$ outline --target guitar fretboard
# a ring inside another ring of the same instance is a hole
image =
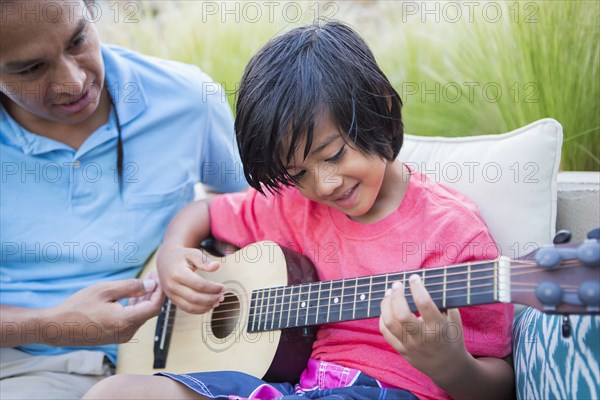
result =
[[[380,304],[385,295],[386,290],[396,281],[404,282],[405,296],[412,312],[417,311],[408,287],[408,277],[413,274],[419,275],[436,305],[441,309],[498,302],[503,287],[499,262],[472,263],[449,267],[433,268],[329,281],[315,282],[296,285],[267,288],[253,291],[251,299],[248,322],[248,332],[267,331],[376,317],[380,316]]]

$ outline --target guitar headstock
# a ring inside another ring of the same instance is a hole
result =
[[[554,244],[545,246],[512,263],[510,275],[511,297],[511,302],[527,305],[546,313],[561,314],[600,314],[600,227],[589,232],[585,241],[573,243],[568,243],[571,235],[566,231],[559,232],[554,240]]]

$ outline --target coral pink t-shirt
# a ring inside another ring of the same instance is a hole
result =
[[[364,224],[352,220],[339,211],[306,199],[293,187],[283,188],[279,195],[262,195],[253,189],[248,192],[222,195],[214,198],[210,208],[211,229],[214,237],[242,247],[261,240],[270,240],[299,252],[311,259],[321,280],[329,280],[456,264],[469,261],[496,259],[498,251],[476,207],[463,195],[452,189],[434,182],[418,172],[411,172],[408,189],[400,206],[396,211],[376,223]],[[379,330],[379,319],[373,319],[325,324],[318,331],[311,358],[357,369],[391,386],[408,390],[420,398],[447,399],[447,394],[436,386],[431,379],[413,367],[386,342]],[[509,303],[460,308],[466,348],[472,355],[502,358],[511,353],[511,330],[514,309]]]

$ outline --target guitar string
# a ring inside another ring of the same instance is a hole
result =
[[[282,321],[285,320],[289,321],[290,317],[282,317],[279,321],[268,319],[262,322],[256,331],[248,333],[257,333],[282,329],[316,325],[333,322],[341,322],[347,320],[354,320],[365,319],[379,316],[381,312],[371,307],[371,310],[375,310],[375,313],[370,313],[366,316],[330,321],[328,320],[328,313],[317,310],[313,312],[308,311],[308,317],[305,313],[300,317],[310,322],[303,324],[283,324]],[[173,327],[172,332],[177,332],[201,329],[196,322],[189,319],[183,323],[179,323]],[[204,323],[209,324],[213,329],[220,328],[230,327],[232,323],[214,324],[215,319],[210,319]],[[232,321],[236,323],[240,319],[235,317],[233,318],[224,318],[218,320],[220,321]],[[369,310],[368,307],[361,306],[355,308],[354,311],[359,313],[365,310]],[[193,315],[196,319],[206,319],[207,314]],[[410,306],[414,306],[414,301],[407,297],[407,302]],[[170,321],[168,326],[173,326],[174,318],[169,318]],[[341,311],[342,315],[352,311],[351,309]],[[492,291],[479,293],[485,295],[495,293]],[[458,298],[463,296],[451,296],[446,299]],[[266,327],[272,325],[271,329]]]
[[[479,276],[468,279],[448,281],[448,278],[468,274],[468,272],[455,272],[446,274],[446,285],[468,282],[474,282],[480,280],[486,280],[493,279],[493,276]],[[266,294],[271,291],[278,291],[293,287],[307,286],[312,283],[314,286],[320,282],[312,282],[300,285],[276,287],[259,289],[250,292],[234,293],[238,296],[243,296],[251,294],[255,292]],[[509,271],[511,276],[518,276],[524,273],[533,273],[541,271],[536,263],[536,268],[531,269],[531,265],[522,265],[513,267]],[[308,291],[300,291],[296,293],[283,293],[279,295],[262,297],[263,300],[276,300],[293,296],[308,295]],[[373,282],[375,283],[356,284],[345,288],[344,290],[358,290],[364,288],[385,284],[385,282]],[[390,277],[390,275],[412,275],[412,272],[416,273],[424,271],[429,271],[432,269],[428,268],[427,269],[406,271],[408,273],[400,272],[395,272],[376,276],[379,278]],[[342,280],[337,280],[333,281],[327,281],[332,283],[329,288],[323,288],[310,292],[316,294],[320,297],[321,293],[334,290],[342,290],[342,288],[334,288],[333,283],[342,283]],[[442,278],[445,275],[425,275],[425,286],[443,285],[444,281],[429,283],[430,279]],[[498,265],[489,268],[469,271],[471,274],[475,274],[493,271],[499,269]],[[236,304],[240,301],[221,302],[218,307],[223,307],[232,304]],[[560,269],[578,267],[581,264],[569,265],[565,262]],[[359,277],[357,278],[345,278],[344,280],[347,284],[347,281],[365,279],[365,277]],[[454,288],[452,290],[458,290],[467,289],[474,286],[470,285]],[[398,279],[392,279],[388,284],[398,281]],[[288,305],[291,303],[282,302],[281,305]],[[528,269],[524,271],[515,272],[515,270],[521,270]],[[333,298],[324,297],[325,300]],[[436,293],[435,291],[430,293]]]
[[[279,304],[276,302],[271,303],[267,297],[267,304],[260,306],[256,305],[256,308],[261,308],[265,310],[253,314],[260,318],[271,313],[268,308],[291,306],[289,305],[299,303],[303,300],[299,297],[301,294],[308,295],[307,291],[302,293],[298,293],[292,296],[298,296],[298,301],[282,302]],[[239,304],[239,301],[234,301],[220,304],[221,311],[217,310],[213,312],[213,315],[221,313],[230,313],[235,311],[239,311],[239,309],[222,309],[224,305]],[[478,285],[471,285],[464,287],[456,287],[447,289],[446,292],[461,290],[468,288],[480,288],[494,285],[494,283],[488,283],[490,284]],[[341,297],[355,296],[352,294],[343,294],[341,293],[336,296],[332,294],[328,297],[321,298],[320,293],[319,296],[319,300],[329,300]],[[472,282],[480,280],[488,280],[493,279],[493,277],[489,277],[480,277],[467,280],[454,281],[453,284],[464,282]],[[522,271],[518,274],[513,273],[512,276],[534,273],[539,271],[539,269]],[[340,288],[331,288],[313,292],[314,293],[318,293],[334,290],[343,290]],[[444,293],[444,289],[440,290],[429,291],[430,295],[434,295],[438,293]],[[287,298],[291,297],[283,295],[281,296],[276,296],[270,298],[272,299]],[[385,288],[383,291],[371,291],[371,294],[379,295],[379,293],[385,292]],[[428,286],[443,285],[443,282],[436,282]],[[190,314],[183,314],[183,317],[190,316]],[[384,282],[376,283],[376,285],[384,284]],[[308,298],[304,301],[311,301]],[[513,282],[512,285],[519,284]],[[497,281],[496,284],[500,285]],[[472,295],[478,294],[477,292]],[[573,269],[573,266],[569,267]],[[523,284],[527,286],[527,283]],[[371,284],[366,286],[372,286]],[[353,287],[349,288],[353,290]],[[314,297],[313,300],[317,300]],[[406,285],[405,290],[406,292]]]
[[[262,307],[265,310],[258,313],[254,313],[256,319],[265,316],[265,321],[261,321],[261,325],[267,325],[272,322],[268,317],[273,317],[277,314],[279,314],[281,320],[281,314],[286,313],[285,307],[280,306],[294,304],[296,302],[289,302],[291,303],[274,304],[270,306],[266,305]],[[303,318],[307,319],[310,317],[315,318],[321,315],[319,309],[324,306],[317,307],[308,303],[307,307],[293,309],[294,315],[301,311],[307,310],[308,316],[303,313]],[[337,304],[334,304],[334,307],[340,306],[340,313],[352,311],[352,308],[345,311],[341,310],[344,305],[355,304],[357,303],[353,300],[344,303],[344,297],[355,296],[352,294],[348,294],[328,298],[342,298],[341,303]],[[386,290],[371,292],[376,295],[371,297],[369,300],[362,300],[363,303],[382,299],[381,295]],[[435,301],[443,301],[444,297],[436,297],[436,294],[445,292],[442,290],[440,291],[431,291],[432,299]],[[237,315],[236,316],[224,318],[211,318],[211,321],[220,321],[235,320],[239,319]],[[471,288],[482,288],[494,286],[494,283],[489,284],[471,285]],[[227,310],[223,310],[219,313],[223,314],[235,312],[239,312],[241,309],[229,309]],[[446,296],[446,301],[458,298],[464,298],[463,294],[456,296]],[[483,292],[473,293],[472,296],[492,294],[495,292],[489,291],[487,292]],[[183,317],[198,317],[198,315],[186,314],[177,316],[179,321]],[[448,288],[445,293],[465,289],[460,287],[455,288]],[[517,282],[512,285],[528,286],[532,286],[531,284],[525,283],[521,284]],[[409,292],[406,296],[407,302],[411,301],[412,296]],[[352,307],[356,311],[362,311],[365,307]],[[537,271],[523,271],[519,274],[522,275]],[[562,286],[568,290],[576,290],[576,287],[572,288],[567,288],[567,286]],[[169,318],[170,325],[175,316]],[[213,317],[220,312],[212,312]],[[316,309],[316,312],[312,313],[309,310]],[[215,327],[225,326],[227,325],[215,325]],[[293,310],[288,308],[287,313],[288,313]],[[479,278],[482,279],[492,279],[490,278]],[[309,302],[309,298],[305,301]],[[275,309],[276,306],[280,309]]]
[[[293,309],[293,310],[276,307],[272,306],[270,310],[265,310],[258,313],[254,313],[255,319],[262,316],[266,319],[272,315],[293,312],[295,316],[296,313],[307,311],[309,315],[316,315],[311,313],[311,310],[316,310],[319,314],[322,308],[328,304],[326,303],[318,307],[310,304],[305,307]],[[213,312],[211,321],[222,321],[238,319],[238,316],[241,309],[237,308],[235,309],[224,310],[219,313]],[[340,302],[331,306],[342,308],[347,305],[356,304],[360,306],[366,302],[381,301],[383,298],[381,290],[378,294],[376,291],[374,296],[369,299],[358,301],[351,299],[345,303],[343,298]],[[463,294],[458,295],[448,295],[445,297],[447,302],[453,299],[465,298]],[[496,293],[493,291],[477,292],[471,295],[472,297]],[[237,313],[237,316],[229,316],[221,318],[213,318],[217,314],[230,314]],[[196,317],[198,315],[190,314],[184,314],[177,317],[189,318]],[[444,297],[438,297],[432,296],[433,301],[443,302]],[[575,292],[578,288],[566,288],[565,292]],[[338,312],[345,312],[352,311],[352,307],[345,310],[341,310]],[[407,301],[412,298],[412,294],[406,294]],[[477,286],[480,288],[490,287],[492,285],[482,285]],[[514,291],[526,292],[527,286],[522,289]],[[447,293],[451,292],[456,290],[448,290]],[[359,310],[359,307],[353,307],[354,309]],[[347,295],[343,297],[354,296],[352,295]],[[174,320],[174,316],[169,318]]]

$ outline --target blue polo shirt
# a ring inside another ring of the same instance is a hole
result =
[[[141,55],[119,47],[102,46],[106,75],[106,84],[114,100],[121,127],[124,152],[123,188],[120,194],[115,166],[117,134],[116,118],[113,111],[106,125],[100,127],[76,150],[60,142],[29,132],[14,121],[4,108],[0,109],[0,161],[1,165],[0,216],[0,304],[32,308],[52,307],[78,291],[100,281],[135,278],[144,263],[159,244],[169,222],[178,210],[193,199],[195,183],[202,182],[215,191],[238,191],[246,186],[235,141],[231,111],[221,88],[196,67]],[[33,354],[57,354],[74,348],[59,348],[43,345],[33,345],[19,348]],[[104,350],[114,362],[116,345],[92,348]],[[62,333],[53,327],[46,334],[55,336]],[[62,334],[69,334],[67,325]]]

